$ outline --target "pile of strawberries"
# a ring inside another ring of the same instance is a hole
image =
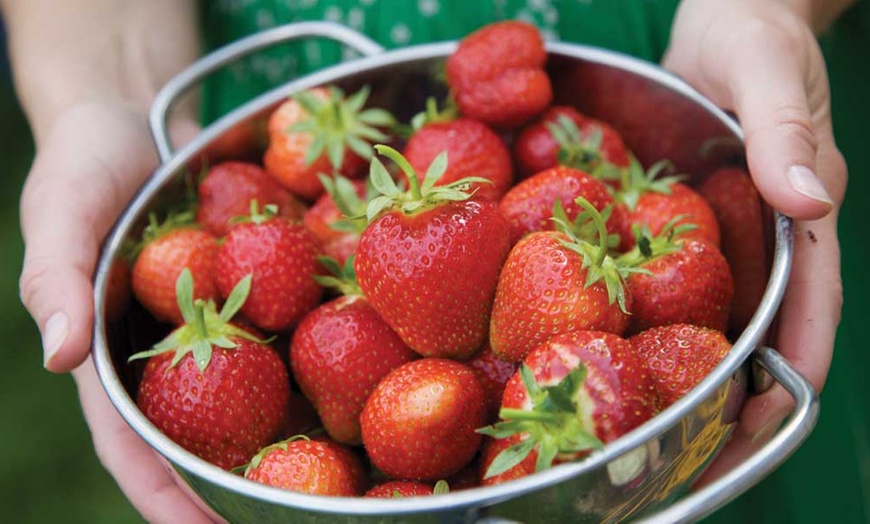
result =
[[[149,225],[132,267],[131,284],[137,301],[158,320],[175,327],[163,341],[130,359],[146,359],[136,402],[146,417],[176,443],[209,462],[253,480],[295,491],[334,496],[416,496],[503,482],[582,457],[640,425],[684,395],[714,368],[731,348],[726,335],[735,286],[723,248],[740,241],[719,231],[721,220],[760,225],[758,196],[744,171],[727,169],[708,178],[709,192],[688,187],[663,161],[644,171],[616,130],[567,106],[554,105],[542,38],[534,26],[502,21],[468,35],[445,63],[451,99],[441,111],[433,100],[410,125],[398,123],[386,110],[367,107],[368,89],[348,95],[332,85],[296,94],[271,114],[263,163],[230,159],[208,167],[198,182],[196,206]]]

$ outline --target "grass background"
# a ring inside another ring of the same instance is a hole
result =
[[[863,201],[870,193],[870,136],[864,127],[870,119],[866,88],[870,83],[870,9],[866,1],[843,20],[824,43],[833,82],[834,118],[838,142],[850,165],[850,189],[840,217],[845,295],[845,304],[832,368],[822,399],[821,422],[805,445],[775,474],[710,520],[718,522],[815,523],[821,521],[870,523],[870,385],[865,375],[870,367],[867,351],[866,315],[870,308],[870,282],[865,273],[870,250],[864,230],[870,222],[870,207]],[[0,523],[133,523],[142,521],[98,462],[77,399],[74,383],[68,375],[56,376],[43,371],[38,331],[19,302],[17,281],[24,250],[18,226],[18,197],[34,153],[28,126],[16,102],[5,67],[0,63],[0,153],[3,188],[0,192],[0,341],[0,505]],[[4,55],[0,31],[0,62]]]

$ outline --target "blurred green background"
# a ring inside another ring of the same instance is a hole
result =
[[[865,331],[870,292],[865,268],[868,250],[863,228],[870,224],[870,207],[862,200],[869,194],[867,177],[870,170],[870,136],[865,127],[870,118],[866,87],[870,82],[870,10],[865,2],[846,16],[823,42],[832,75],[835,125],[838,141],[850,165],[850,189],[840,217],[846,302],[833,365],[822,399],[821,422],[810,439],[786,465],[739,501],[722,510],[713,520],[719,522],[870,522],[870,383],[864,375],[870,370]],[[74,384],[69,376],[55,376],[43,371],[37,330],[19,302],[17,282],[24,250],[18,226],[18,197],[34,153],[28,126],[15,100],[7,70],[0,63],[0,156],[5,187],[0,193],[0,335],[3,345],[0,375],[0,523],[127,523],[142,522],[97,460],[79,407]]]

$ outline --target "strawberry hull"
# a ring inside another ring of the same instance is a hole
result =
[[[105,242],[95,279],[94,363],[110,399],[129,425],[172,464],[180,477],[227,521],[294,522],[432,522],[436,520],[473,521],[485,516],[527,521],[627,520],[667,509],[675,494],[685,490],[727,439],[747,393],[744,367],[770,325],[787,282],[792,222],[765,209],[764,234],[772,256],[767,290],[748,329],[740,333],[729,356],[683,400],[587,458],[511,482],[434,497],[410,497],[403,499],[330,499],[277,490],[219,470],[177,446],[145,419],[130,399],[139,379],[126,363],[127,356],[155,336],[130,314],[113,321],[106,316],[105,299],[109,292],[109,270],[124,240],[135,236],[147,219],[148,212],[168,201],[179,201],[178,182],[201,155],[207,155],[215,138],[237,125],[245,125],[264,117],[292,92],[334,82],[349,92],[364,83],[372,86],[371,99],[405,119],[418,112],[429,95],[444,95],[443,87],[427,77],[456,47],[454,42],[386,52],[382,55],[353,60],[278,88],[207,128],[183,150],[174,155],[156,127],[157,142],[164,163],[131,202]],[[575,106],[585,114],[613,124],[646,164],[667,156],[675,159],[678,171],[690,173],[689,186],[697,185],[709,172],[742,153],[741,136],[735,123],[679,80],[652,65],[599,49],[549,42],[546,68],[553,81],[555,100]],[[345,28],[324,24],[284,28],[255,39],[259,45],[292,35],[335,34],[367,54],[378,48]],[[630,93],[635,109],[630,111],[616,101],[606,104],[601,93]],[[792,452],[815,422],[800,412],[805,432],[793,435],[782,455]],[[725,501],[748,488],[758,477],[748,483],[741,477],[720,493]],[[678,122],[660,122],[648,115],[670,114],[670,108],[679,108],[681,116]],[[708,504],[689,508],[688,518],[695,521],[716,507]],[[679,136],[690,136],[692,140],[674,140],[669,128],[690,127]],[[709,141],[734,147],[702,151],[699,146]],[[769,351],[759,351],[762,364],[777,363]],[[785,368],[772,366],[775,378],[786,380]],[[202,63],[191,69],[195,78],[203,73]],[[178,95],[169,88],[158,100]],[[157,115],[166,108],[158,103]],[[595,84],[594,93],[584,87]],[[767,460],[775,468],[777,458]]]

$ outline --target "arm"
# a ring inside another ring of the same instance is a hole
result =
[[[158,163],[147,127],[146,110],[157,89],[197,54],[195,2],[171,0],[129,1],[116,0],[0,0],[9,34],[10,52],[17,91],[30,123],[38,150],[21,197],[21,223],[26,249],[20,284],[21,298],[42,333],[46,368],[57,373],[72,370],[98,457],[142,515],[151,522],[211,522],[208,512],[174,482],[169,469],[118,415],[105,396],[88,355],[93,319],[92,276],[101,240],[140,183]]]
[[[751,174],[763,198],[778,210],[796,220],[794,262],[772,343],[820,391],[829,370],[842,302],[837,225],[837,214],[846,189],[846,164],[834,141],[830,110],[830,94],[824,60],[815,36],[854,2],[847,0],[784,0],[774,1],[736,0],[686,0],[681,3],[673,26],[671,42],[663,63],[722,107],[735,112],[745,134],[747,160]],[[731,441],[704,477],[711,479],[767,441],[791,411],[791,398],[778,386],[748,400]]]

